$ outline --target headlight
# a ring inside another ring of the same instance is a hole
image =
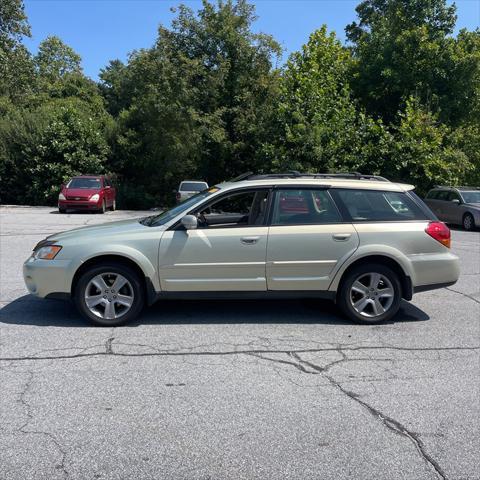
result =
[[[45,246],[40,248],[34,252],[34,258],[36,259],[53,260],[62,248],[61,246],[55,245],[51,245],[49,246]]]
[[[66,198],[63,193],[60,193],[58,199],[61,200],[66,200]]]
[[[90,197],[90,201],[95,201],[95,202],[99,200],[99,194],[95,194]]]

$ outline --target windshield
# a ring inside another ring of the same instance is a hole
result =
[[[192,191],[196,191],[198,192],[208,188],[208,185],[204,182],[182,182],[179,189],[181,191],[187,191],[191,192]]]
[[[99,178],[74,178],[68,183],[67,188],[88,189],[100,189],[101,187],[101,182]]]
[[[465,203],[480,203],[480,191],[462,191],[461,194]]]
[[[201,192],[185,200],[177,205],[171,209],[164,212],[158,215],[148,217],[142,220],[141,219],[141,223],[148,226],[159,226],[165,224],[177,216],[187,211],[196,204],[219,190],[220,189],[215,187]]]

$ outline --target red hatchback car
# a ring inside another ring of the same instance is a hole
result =
[[[106,176],[100,175],[83,175],[74,177],[65,185],[61,185],[61,191],[58,198],[58,208],[60,213],[64,213],[68,210],[92,210],[104,213],[109,208],[115,211],[116,205],[116,190]]]

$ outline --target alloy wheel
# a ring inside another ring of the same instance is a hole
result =
[[[349,296],[351,304],[354,310],[363,317],[374,318],[382,315],[390,309],[394,301],[395,293],[392,283],[386,276],[376,272],[370,272],[362,274],[355,279],[350,288]]]
[[[95,276],[89,281],[85,290],[85,303],[87,308],[93,315],[106,320],[115,320],[125,315],[132,307],[134,300],[134,291],[130,282],[122,275],[118,273],[106,272]]]
[[[465,230],[472,230],[473,228],[473,219],[471,215],[467,214],[466,216],[465,214],[463,221],[463,225]]]

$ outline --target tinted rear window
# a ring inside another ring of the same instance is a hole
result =
[[[411,198],[406,193],[400,192],[372,191],[368,190],[336,190],[341,201],[344,205],[354,222],[364,221],[394,221],[417,220],[425,220],[430,218],[426,209],[422,208]]]
[[[182,182],[180,186],[180,191],[201,191],[209,187],[208,186],[205,182]]]

